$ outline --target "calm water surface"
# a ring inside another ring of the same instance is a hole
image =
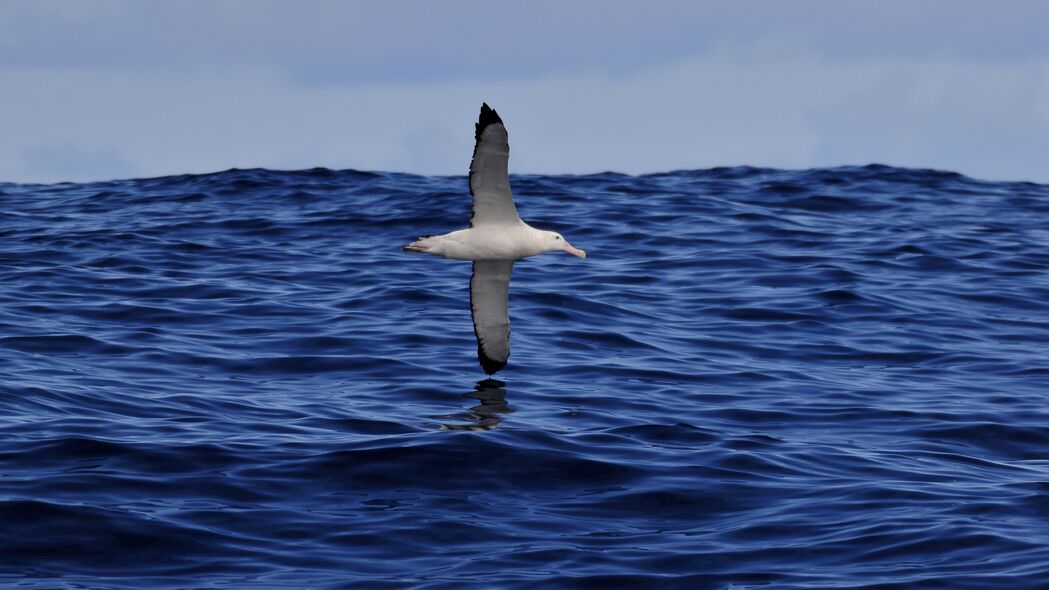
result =
[[[85,184],[0,186],[0,585],[24,588],[687,588],[743,589],[1048,588],[1049,580],[1049,186],[981,181],[945,172],[869,166],[799,171],[733,168],[651,175],[519,176],[513,179],[519,210],[533,225],[562,232],[590,258],[549,254],[517,264],[511,289],[512,357],[496,381],[482,381],[467,301],[470,264],[403,254],[400,246],[420,234],[462,228],[470,216],[465,178],[316,170],[293,172],[250,170]]]

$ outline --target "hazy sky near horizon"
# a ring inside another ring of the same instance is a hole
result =
[[[215,171],[232,167],[306,168],[316,166],[464,175],[472,148],[473,126],[482,100],[499,110],[510,131],[513,173],[647,172],[741,164],[790,168],[877,163],[953,170],[985,179],[1049,181],[1049,3],[906,0],[874,2],[800,1],[412,1],[366,2],[266,0],[201,0],[138,2],[131,0],[0,0],[0,181],[33,182],[74,181]]]

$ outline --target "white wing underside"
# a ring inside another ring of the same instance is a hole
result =
[[[509,338],[508,291],[514,260],[479,260],[473,262],[473,272],[470,285],[470,299],[475,332],[478,342],[478,356],[483,369],[490,375],[505,366],[509,355]]]
[[[476,141],[473,159],[470,166],[470,189],[473,199],[473,215],[471,219],[471,227],[492,224],[514,224],[520,221],[511,193],[508,176],[508,163],[509,153],[508,136],[504,125],[495,112],[484,105],[476,130]]]

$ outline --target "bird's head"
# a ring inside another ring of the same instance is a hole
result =
[[[543,233],[543,243],[545,247],[545,251],[562,251],[572,254],[581,258],[586,258],[586,252],[570,245],[560,233],[549,231]]]

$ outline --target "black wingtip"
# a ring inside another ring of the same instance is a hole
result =
[[[497,123],[501,124],[503,123],[497,112],[489,107],[487,103],[483,103],[480,112],[478,121],[476,125],[476,138],[479,139],[485,128],[489,125]]]
[[[489,375],[491,375],[505,367],[507,363],[504,361],[499,361],[489,358],[484,352],[480,344],[478,346],[478,359],[483,370]]]

